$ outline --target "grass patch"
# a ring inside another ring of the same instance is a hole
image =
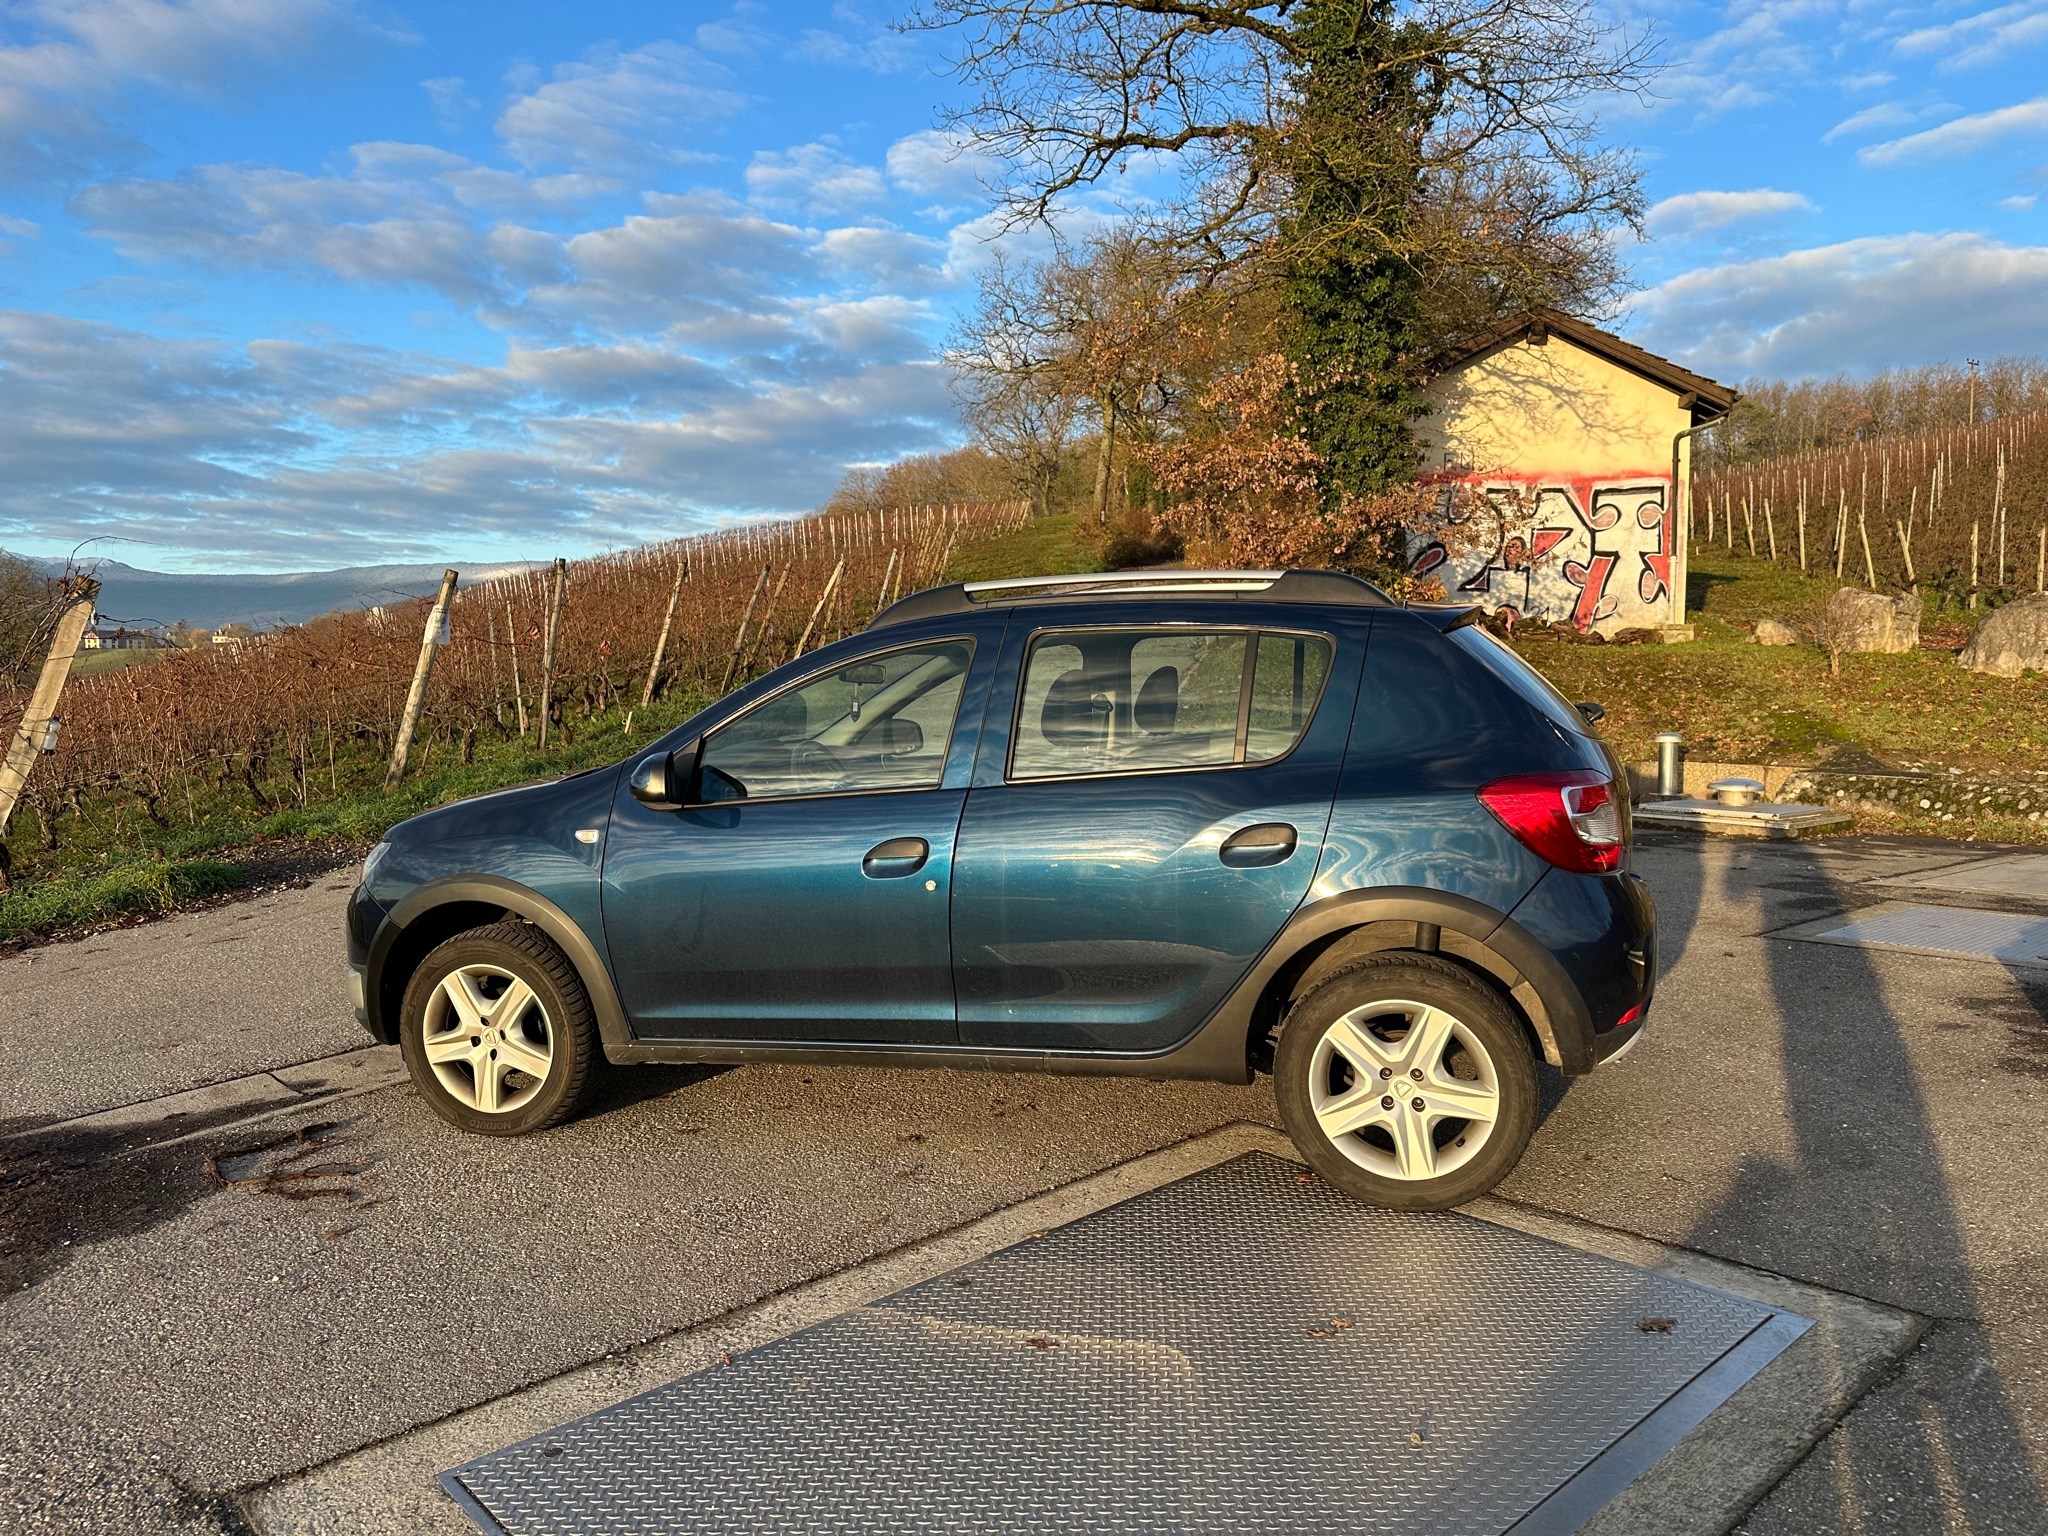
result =
[[[1699,639],[1674,646],[1583,646],[1547,639],[1517,641],[1517,650],[1571,698],[1599,700],[1608,710],[1601,731],[1627,760],[1651,760],[1657,732],[1678,729],[1694,759],[1815,765],[1846,752],[1872,756],[1885,763],[2001,773],[2032,772],[2048,762],[2048,676],[1999,679],[1965,670],[1949,652],[1925,649],[1898,655],[1854,654],[1842,657],[1842,676],[1834,677],[1819,646],[1760,647],[1747,638],[1756,619],[1770,616],[1798,624],[1817,615],[1836,586],[1832,576],[1811,578],[1740,554],[1694,553],[1689,614]],[[2014,840],[2040,840],[2048,830],[2012,819],[1920,824],[1907,815],[1886,828]],[[1930,620],[1940,611],[1929,596]]]
[[[1039,575],[1087,574],[1109,569],[1088,534],[1092,528],[1079,513],[1032,518],[1019,528],[995,538],[958,547],[949,560],[946,577],[952,581],[981,581]]]
[[[93,874],[64,876],[36,883],[0,898],[0,942],[137,912],[169,910],[183,902],[231,890],[241,883],[241,872],[227,863],[206,859],[125,861]]]

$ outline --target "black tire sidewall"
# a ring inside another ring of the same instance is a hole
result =
[[[1305,1159],[1326,1181],[1371,1204],[1401,1210],[1434,1210],[1465,1204],[1490,1190],[1516,1166],[1535,1128],[1540,1096],[1534,1061],[1524,1030],[1498,992],[1451,963],[1420,955],[1368,961],[1327,978],[1293,1004],[1285,1018],[1274,1063],[1275,1091],[1283,1126]],[[1451,1173],[1425,1182],[1391,1179],[1362,1168],[1331,1143],[1316,1120],[1310,1101],[1310,1071],[1317,1043],[1337,1019],[1357,1008],[1399,998],[1449,1011],[1476,1036],[1492,1058],[1499,1083],[1500,1115],[1486,1144],[1471,1161]]]
[[[550,1126],[571,1113],[580,1101],[596,1049],[594,1021],[586,993],[563,957],[545,937],[520,925],[503,924],[458,935],[435,948],[415,971],[404,994],[399,1035],[403,1058],[414,1085],[438,1116],[461,1129],[485,1135],[521,1135]],[[484,963],[512,973],[532,987],[551,1024],[552,1067],[539,1092],[518,1110],[488,1115],[460,1102],[439,1082],[423,1050],[424,1017],[429,999],[445,978],[459,967]]]

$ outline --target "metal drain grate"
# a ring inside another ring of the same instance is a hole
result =
[[[1248,1154],[449,1473],[442,1481],[486,1530],[512,1536],[726,1532],[1479,1532],[1571,1531],[1809,1325],[1756,1303],[1470,1218],[1367,1210],[1270,1155]]]
[[[1905,906],[1831,928],[1814,923],[1807,931],[1780,935],[1836,944],[1955,956],[2031,966],[2048,966],[2048,919],[1964,908]]]
[[[2007,895],[2048,900],[2048,854],[2017,854],[1984,860],[1932,874],[1897,877],[1898,882],[1929,888],[1988,894]]]

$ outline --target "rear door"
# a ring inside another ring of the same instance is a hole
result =
[[[1012,620],[955,849],[952,931],[960,1039],[967,1045],[1137,1052],[1165,1049],[1194,1031],[1270,941],[1306,894],[1315,870],[1348,734],[1364,645],[1364,625],[1245,623],[1240,609],[1214,604],[1217,622],[1065,626]]]

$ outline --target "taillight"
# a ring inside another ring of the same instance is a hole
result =
[[[1525,846],[1556,867],[1592,875],[1612,872],[1620,866],[1623,851],[1620,809],[1614,784],[1596,770],[1570,770],[1517,775],[1492,782],[1478,791],[1478,798]]]

